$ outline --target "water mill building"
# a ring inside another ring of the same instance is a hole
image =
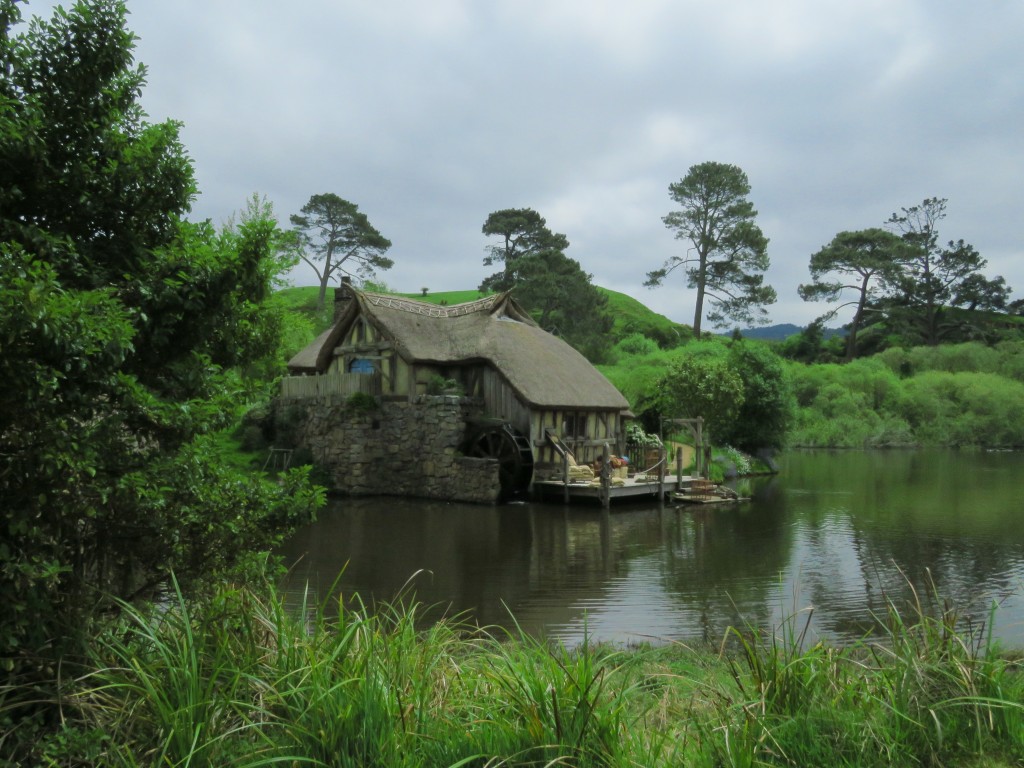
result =
[[[534,484],[557,474],[566,464],[566,451],[574,463],[585,464],[606,453],[621,454],[625,446],[625,423],[631,416],[626,399],[592,364],[566,342],[538,326],[508,292],[449,307],[396,296],[360,291],[346,282],[336,290],[333,325],[290,361],[276,408],[288,413],[298,440],[329,475],[335,490],[355,494],[394,494],[483,502],[529,492]]]

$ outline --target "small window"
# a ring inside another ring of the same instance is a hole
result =
[[[376,370],[373,361],[365,358],[356,358],[351,361],[348,369],[350,373],[363,374],[373,374]]]
[[[564,438],[582,438],[586,437],[587,431],[587,415],[584,413],[567,413],[564,417],[562,434]]]

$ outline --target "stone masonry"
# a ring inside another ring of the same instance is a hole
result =
[[[309,448],[316,463],[326,470],[332,480],[333,490],[350,495],[397,495],[479,503],[493,503],[498,500],[500,489],[498,463],[493,460],[466,457],[460,454],[459,447],[465,436],[467,421],[482,414],[482,400],[475,398],[423,395],[413,403],[384,401],[374,410],[354,409],[335,398],[291,401],[282,405],[299,405],[306,417],[296,426],[300,444]]]

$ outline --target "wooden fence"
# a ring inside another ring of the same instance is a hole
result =
[[[285,398],[307,399],[331,396],[348,397],[359,392],[375,396],[381,395],[381,378],[379,374],[328,373],[321,375],[295,376],[284,377],[281,382],[281,396]]]

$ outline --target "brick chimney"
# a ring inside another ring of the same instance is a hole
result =
[[[340,286],[335,288],[334,299],[334,311],[333,316],[335,323],[339,320],[354,298],[354,293],[351,284],[351,278],[348,276],[342,276]]]

